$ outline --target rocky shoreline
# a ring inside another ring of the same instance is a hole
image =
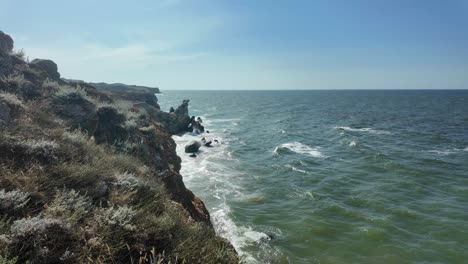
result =
[[[38,59],[29,62],[25,61],[24,54],[13,51],[13,39],[0,30],[0,258],[19,262],[51,263],[236,263],[240,260],[230,243],[216,235],[212,227],[209,213],[202,201],[186,188],[180,174],[181,160],[177,155],[172,135],[192,130],[193,121],[188,112],[188,99],[170,113],[161,111],[154,89],[97,89],[93,84],[61,78],[56,64],[52,60]]]

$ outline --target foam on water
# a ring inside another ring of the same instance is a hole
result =
[[[187,187],[202,198],[210,212],[213,225],[218,235],[229,240],[239,254],[245,259],[247,263],[260,263],[256,258],[243,250],[244,247],[256,245],[264,241],[269,239],[268,235],[253,228],[248,226],[238,226],[231,218],[231,209],[225,201],[235,199],[247,200],[251,199],[252,194],[246,195],[243,191],[240,172],[239,172],[224,164],[239,162],[233,157],[229,147],[230,142],[239,140],[233,137],[229,137],[226,133],[227,129],[223,129],[215,130],[211,125],[218,124],[231,125],[240,119],[208,119],[202,116],[203,123],[210,132],[202,135],[189,134],[189,133],[179,136],[175,135],[173,138],[177,145],[176,149],[178,154],[182,160],[182,167],[180,172]],[[209,141],[216,139],[221,143],[213,143],[211,147],[201,147],[196,158],[191,158],[184,150],[185,145],[194,140],[200,141],[203,136]]]
[[[430,153],[434,153],[440,155],[448,155],[456,153],[456,152],[449,150],[431,150],[427,151]]]
[[[357,132],[366,132],[376,134],[391,134],[389,131],[377,130],[370,128],[353,128],[345,126],[339,126],[341,127],[336,127],[334,128],[342,131]]]
[[[306,155],[317,158],[326,158],[326,156],[321,153],[318,147],[311,147],[307,145],[303,144],[299,142],[293,142],[289,143],[285,143],[278,146],[274,149],[274,153],[279,155],[282,150],[287,150],[300,154]]]
[[[356,141],[351,141],[349,144],[350,147],[354,147],[358,145],[357,144]]]
[[[286,167],[294,171],[299,172],[304,174],[308,173],[304,170],[302,170],[290,165],[286,165]]]

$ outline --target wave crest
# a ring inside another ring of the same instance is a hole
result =
[[[335,129],[342,130],[342,131],[357,132],[367,132],[375,134],[391,134],[390,132],[381,130],[377,130],[370,128],[353,128],[345,126],[341,126],[339,127],[335,127]]]
[[[285,151],[289,151],[300,154],[311,156],[317,158],[325,158],[326,156],[321,153],[318,147],[311,147],[307,145],[303,144],[299,142],[292,142],[290,143],[285,143],[278,146],[274,149],[274,153],[276,154],[280,154],[284,152]]]

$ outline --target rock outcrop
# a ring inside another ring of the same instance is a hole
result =
[[[161,112],[155,95],[146,91],[101,91],[89,84],[62,80],[55,63],[49,60],[36,60],[29,64],[16,55],[10,53],[13,44],[1,44],[5,51],[0,53],[0,150],[0,205],[0,216],[8,221],[1,221],[0,236],[0,257],[17,257],[18,263],[149,263],[148,258],[160,263],[238,263],[238,257],[231,244],[215,234],[208,212],[203,202],[186,187],[180,174],[181,161],[176,152],[176,145],[171,135],[188,131],[191,119],[188,114],[188,99],[172,113]]]
[[[12,52],[14,45],[13,39],[7,34],[6,34],[2,31],[0,31],[0,53],[8,53]]]
[[[58,71],[58,67],[56,63],[51,60],[45,59],[35,59],[30,63],[33,65],[39,66],[41,68],[45,71],[47,72],[49,78],[53,79],[54,80],[60,80],[60,74]]]

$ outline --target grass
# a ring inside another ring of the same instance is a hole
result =
[[[97,145],[80,132],[64,132],[60,137],[53,140],[43,140],[17,141],[16,144],[27,145],[30,149],[52,148],[59,159],[44,166],[33,166],[26,171],[20,168],[3,168],[1,172],[7,172],[1,183],[13,191],[0,190],[0,198],[5,197],[3,207],[16,208],[23,207],[27,204],[40,205],[40,208],[32,207],[22,216],[16,216],[14,210],[9,210],[8,215],[14,220],[4,224],[3,231],[4,239],[0,239],[0,248],[6,249],[6,254],[18,257],[18,261],[33,260],[38,262],[53,261],[61,261],[65,256],[72,262],[84,262],[121,263],[124,259],[128,264],[133,259],[138,259],[139,250],[150,252],[153,247],[157,249],[157,255],[149,254],[160,263],[193,263],[199,261],[205,263],[224,263],[227,257],[234,259],[231,249],[224,248],[225,242],[216,237],[213,230],[204,225],[187,222],[188,215],[170,200],[164,186],[149,168],[133,157],[115,152],[109,147]],[[96,190],[100,183],[104,183],[107,190],[101,194]],[[17,197],[15,202],[11,202],[13,197]],[[57,248],[55,244],[63,245]],[[21,189],[26,191],[15,191]]]
[[[18,98],[15,94],[7,92],[0,92],[0,100],[6,102],[7,104],[22,108],[25,108],[25,106],[23,103],[23,101]]]
[[[23,263],[27,262],[34,263],[237,263],[238,257],[226,241],[216,236],[214,229],[204,223],[194,221],[180,203],[175,203],[162,180],[162,173],[150,157],[165,154],[162,145],[168,146],[169,136],[163,133],[159,139],[154,122],[144,110],[134,106],[132,102],[118,100],[111,104],[103,104],[88,94],[84,88],[60,84],[47,79],[41,80],[41,87],[36,87],[43,95],[24,101],[14,94],[23,85],[31,85],[20,71],[2,80],[7,84],[5,92],[0,93],[0,99],[26,109],[17,117],[17,122],[3,128],[0,138],[0,264]],[[124,116],[123,129],[130,134],[132,140],[123,142],[127,150],[105,143],[97,145],[94,137],[78,129],[72,129],[54,106],[58,100],[71,96],[84,99],[97,108],[111,107]],[[151,146],[142,143],[147,137],[153,141]]]
[[[13,74],[8,76],[7,76],[1,79],[5,82],[11,85],[13,85],[20,86],[25,84],[29,82],[25,79],[23,74]]]

